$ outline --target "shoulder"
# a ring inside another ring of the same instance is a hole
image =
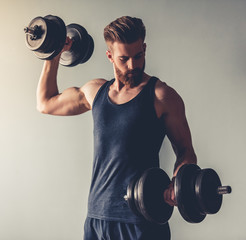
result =
[[[162,114],[167,113],[171,111],[178,110],[180,110],[184,108],[184,103],[181,97],[175,89],[170,86],[166,83],[158,79],[155,86],[155,101],[156,107],[160,110]]]
[[[98,91],[103,84],[107,82],[107,80],[101,78],[97,78],[89,81],[80,88],[80,90],[85,96],[90,105],[91,106]]]
[[[107,82],[107,80],[100,78],[96,78],[98,79],[94,79],[89,81],[80,88],[83,90],[91,90],[99,88],[106,82]]]
[[[182,101],[182,99],[181,97],[175,89],[170,86],[166,83],[158,79],[155,86],[155,95],[157,99],[157,100],[165,102],[168,101],[169,103],[175,101],[173,102],[179,101],[177,102]]]

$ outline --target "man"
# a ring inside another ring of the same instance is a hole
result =
[[[165,135],[167,135],[173,146],[177,158],[173,176],[175,177],[179,168],[186,163],[196,163],[196,156],[193,150],[190,131],[187,123],[183,101],[176,91],[155,77],[151,77],[144,72],[146,47],[145,38],[145,28],[141,19],[126,16],[115,20],[104,29],[104,36],[108,49],[106,53],[108,59],[113,65],[115,79],[108,81],[104,79],[93,79],[80,88],[70,88],[59,94],[56,79],[60,55],[53,59],[45,62],[38,86],[37,93],[37,106],[39,111],[43,113],[63,116],[81,114],[92,109],[94,124],[94,152],[93,173],[88,206],[88,216],[85,223],[84,239],[156,239],[170,239],[170,232],[168,224],[158,226],[146,221],[141,217],[134,215],[123,198],[126,193],[127,186],[132,178],[140,174],[146,169],[159,166],[159,151]],[[176,205],[172,183],[165,192],[163,197],[168,204]],[[72,41],[68,39],[63,51],[67,50],[71,47]]]

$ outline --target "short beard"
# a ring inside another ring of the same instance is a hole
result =
[[[144,71],[145,67],[145,61],[142,68],[143,69],[137,68],[136,68],[133,70],[128,71],[124,73],[115,65],[116,74],[119,80],[123,83],[127,85],[131,85],[129,86],[132,87],[139,85],[142,81]],[[129,74],[134,74],[131,76],[129,76]]]

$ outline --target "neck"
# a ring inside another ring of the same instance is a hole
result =
[[[141,87],[141,86],[146,84],[150,78],[150,76],[145,73],[143,73],[142,80],[143,81],[141,81],[137,84],[132,84],[125,82],[123,82],[120,80],[119,79],[115,73],[115,80],[113,84],[116,90],[119,91],[123,89],[123,88],[127,90],[127,89],[131,89],[139,87]]]

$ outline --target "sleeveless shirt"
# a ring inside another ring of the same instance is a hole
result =
[[[124,198],[126,194],[128,185],[133,177],[141,174],[145,170],[152,167],[159,167],[159,151],[166,133],[164,123],[157,117],[154,105],[155,93],[155,84],[158,78],[152,77],[138,94],[131,100],[122,104],[116,104],[111,101],[108,95],[110,85],[114,83],[114,79],[103,84],[97,93],[93,103],[92,110],[94,125],[94,156],[92,178],[88,202],[88,217],[112,221],[117,221],[129,223],[138,223],[143,221],[143,218],[137,216],[132,212]]]

